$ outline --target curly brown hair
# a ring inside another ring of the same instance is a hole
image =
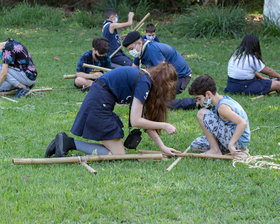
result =
[[[160,122],[165,122],[167,119],[167,101],[171,101],[175,99],[176,93],[175,89],[177,82],[177,73],[173,65],[169,64],[164,61],[156,66],[148,69],[151,76],[152,88],[151,86],[150,92],[147,99],[145,107],[146,109],[145,113],[145,117],[150,120]],[[156,130],[159,135],[161,130]]]

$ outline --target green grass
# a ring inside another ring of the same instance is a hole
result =
[[[0,223],[280,223],[279,171],[250,169],[242,164],[234,168],[230,161],[184,158],[169,174],[164,171],[174,160],[155,162],[120,161],[90,163],[99,173],[93,177],[80,165],[12,165],[12,158],[34,158],[43,157],[46,147],[59,131],[66,131],[68,134],[79,108],[76,102],[81,102],[86,94],[73,88],[73,80],[63,80],[62,75],[75,73],[76,65],[81,54],[92,47],[89,39],[100,35],[101,29],[62,29],[0,28],[0,40],[11,37],[21,41],[29,50],[39,73],[36,87],[53,87],[54,91],[20,99],[18,104],[0,99],[1,130],[0,135]],[[179,50],[187,60],[195,75],[207,73],[213,76],[217,82],[219,92],[223,93],[227,77],[227,61],[241,39],[196,39],[178,38],[161,32],[159,27],[159,38]],[[249,146],[252,155],[279,154],[280,128],[273,128],[279,124],[279,95],[270,96],[251,102],[247,96],[233,96],[245,109],[249,117],[251,130],[261,126],[261,129],[252,133],[252,138]],[[169,111],[169,122],[177,127],[178,134],[174,136],[163,135],[162,139],[168,146],[184,151],[194,139],[202,134],[196,119],[196,111],[180,111]],[[271,38],[267,40],[261,40],[263,57],[268,66],[280,71],[279,58],[279,39]],[[115,111],[122,119],[127,134],[128,106],[116,106]],[[145,133],[138,149],[158,150]],[[179,98],[189,96],[186,90]],[[54,60],[55,56],[59,57],[59,61]]]

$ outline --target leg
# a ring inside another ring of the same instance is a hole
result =
[[[120,138],[115,138],[117,139],[107,140],[103,140],[102,142],[104,146],[110,150],[113,155],[115,154],[116,155],[124,155],[125,153],[125,152],[124,146]]]
[[[102,144],[94,143],[85,142],[74,139],[74,140],[77,150],[85,153],[89,155],[107,155],[111,154],[109,150],[103,145]]]
[[[276,92],[280,93],[280,81],[274,80],[272,80],[272,82],[271,86],[270,91],[278,91]]]
[[[126,55],[122,52],[119,53],[115,55],[115,56],[111,58],[111,62],[115,64],[117,64],[123,66],[131,66],[133,63],[133,61]]]
[[[209,154],[217,154],[221,155],[222,153],[219,147],[218,141],[217,141],[215,136],[209,131],[207,129],[204,124],[205,116],[204,116],[209,110],[202,108],[204,109],[199,110],[197,114],[197,118],[200,125],[210,145],[210,149],[204,153]],[[209,122],[212,123],[214,126],[215,124],[215,122]],[[207,120],[207,117],[206,118]]]
[[[92,85],[93,81],[89,79],[86,79],[81,77],[77,77],[75,80],[75,84],[78,88],[82,88],[84,86],[88,87]]]
[[[191,144],[191,148],[193,151],[204,152],[208,151],[210,148],[209,142],[208,141],[206,137],[207,136],[203,136],[196,138]]]
[[[193,98],[184,98],[182,99],[175,99],[174,101],[168,102],[167,107],[168,105],[168,108],[173,110],[180,109],[186,110],[191,109],[195,109],[196,107],[196,100]]]

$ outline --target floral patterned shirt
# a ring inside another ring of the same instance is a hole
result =
[[[24,45],[23,45],[19,42],[13,39],[10,38],[6,40],[7,42],[4,47],[3,49],[2,60],[3,64],[8,64],[9,66],[17,68],[25,72],[26,76],[31,80],[35,80],[37,76],[37,72],[30,54]]]

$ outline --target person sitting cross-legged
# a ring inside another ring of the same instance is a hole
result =
[[[84,52],[78,62],[76,75],[77,77],[74,82],[74,86],[78,88],[82,88],[82,90],[88,90],[89,88],[92,84],[95,79],[95,75],[102,75],[102,72],[94,72],[94,69],[85,67],[83,66],[84,62],[86,64],[95,65],[101,67],[107,68],[111,68],[111,63],[110,58],[108,55],[109,47],[109,43],[107,39],[103,37],[101,37],[93,39],[92,44],[92,50]]]
[[[5,41],[0,43],[0,58],[2,58],[2,65],[0,65],[0,92],[12,90],[17,88],[17,91],[14,97],[20,97],[28,95],[30,92],[30,88],[32,88],[35,84],[37,76],[37,72],[30,54],[24,45],[13,39],[9,38]]]

